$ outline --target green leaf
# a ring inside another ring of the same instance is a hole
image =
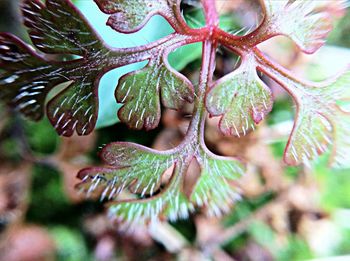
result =
[[[30,36],[35,46],[42,51],[56,56],[40,55],[18,39],[12,36],[2,34],[0,39],[1,49],[0,63],[4,65],[4,72],[0,72],[0,88],[2,92],[1,98],[30,118],[37,120],[42,117],[46,98],[51,90],[56,86],[62,83],[67,83],[67,87],[48,101],[47,112],[50,121],[60,135],[71,136],[75,132],[81,135],[87,135],[94,129],[98,116],[99,107],[98,90],[100,79],[107,71],[129,64],[150,60],[149,66],[154,66],[152,74],[153,88],[143,87],[141,94],[153,98],[150,103],[153,107],[144,112],[150,114],[141,120],[142,127],[137,120],[128,124],[137,128],[153,128],[158,124],[160,115],[159,94],[161,97],[164,105],[176,109],[180,108],[184,100],[192,101],[193,96],[191,84],[188,80],[174,71],[168,68],[168,63],[161,61],[160,53],[169,52],[177,46],[181,41],[185,41],[187,37],[183,35],[177,35],[157,44],[134,49],[130,48],[124,49],[108,48],[103,43],[85,19],[69,0],[47,0],[44,5],[40,0],[25,0],[22,7],[23,16]],[[130,103],[124,105],[120,112],[124,119],[129,116],[123,115],[123,111],[131,112]],[[160,90],[156,83],[157,77],[162,79],[161,84],[169,84]],[[61,61],[61,53],[66,55],[70,61]],[[185,85],[189,86],[190,90],[185,90]],[[142,122],[151,119],[151,123]],[[108,121],[113,123],[109,116]],[[153,97],[154,93],[159,98]],[[172,90],[173,87],[180,90]],[[60,25],[64,23],[64,28]]]
[[[163,17],[157,16],[152,17],[142,30],[132,34],[125,34],[116,32],[105,26],[106,16],[102,14],[93,1],[83,1],[81,0],[76,2],[77,6],[100,36],[108,45],[116,48],[125,47],[141,46],[171,34],[174,31]],[[146,62],[142,62],[121,67],[108,72],[102,77],[99,86],[99,110],[98,119],[96,124],[96,128],[100,128],[112,125],[120,121],[119,120],[115,113],[121,108],[122,104],[117,104],[114,95],[114,88],[110,87],[116,86],[121,76],[125,74],[142,68],[145,66]],[[152,30],[155,28],[159,28],[159,30]],[[174,69],[179,69],[175,65]]]
[[[317,50],[324,44],[325,40],[332,28],[331,13],[332,8],[328,5],[332,5],[335,9],[341,6],[339,3],[332,3],[337,1],[298,0],[296,1],[283,0],[279,1],[269,0],[264,0],[263,3],[265,8],[266,14],[264,22],[263,22],[266,29],[265,35],[271,35],[271,36],[283,34],[289,37],[306,53],[313,53]]]
[[[229,74],[217,81],[207,95],[206,100],[206,105],[208,110],[212,116],[221,116],[219,127],[222,132],[227,135],[235,135],[240,136],[241,133],[246,134],[250,129],[254,129],[254,125],[262,121],[267,114],[272,110],[272,99],[270,90],[262,81],[258,76],[256,70],[256,64],[253,55],[247,55],[243,60],[239,68],[235,71]]]
[[[90,168],[80,171],[78,177],[83,180],[78,186],[78,188],[90,194],[94,192],[102,198],[115,199],[121,191],[129,188],[130,192],[135,193],[140,195],[141,199],[134,199],[120,200],[110,203],[109,213],[111,217],[119,220],[128,225],[136,224],[144,224],[150,221],[155,221],[162,217],[174,220],[178,218],[186,218],[194,209],[180,190],[180,184],[184,168],[182,168],[176,153],[172,151],[161,153],[135,144],[118,142],[120,143],[113,143],[105,147],[100,156],[110,165],[114,168]],[[165,188],[160,189],[160,183],[163,173],[173,166],[175,166],[171,180]]]
[[[144,68],[138,71],[127,74],[121,78],[116,91],[116,95],[117,101],[125,105],[119,110],[118,115],[121,121],[126,123],[130,128],[140,129],[144,128],[148,130],[158,126],[160,118],[160,98],[164,106],[174,109],[180,109],[185,101],[192,102],[193,98],[193,88],[191,82],[175,71],[169,68],[167,63],[162,60],[155,61],[155,63],[151,62]]]
[[[244,172],[244,167],[241,162],[233,158],[221,157],[215,155],[203,153],[199,161],[202,171],[200,176],[191,194],[191,201],[196,203],[196,205],[200,207],[205,206],[209,216],[219,216],[223,213],[229,211],[232,204],[238,200],[240,196],[235,187],[228,182],[238,179]]]
[[[173,24],[176,23],[176,17],[174,11],[180,3],[176,0],[162,0],[154,1],[132,0],[95,0],[95,1],[101,10],[103,12],[111,15],[108,20],[107,24],[111,26],[114,29],[120,32],[129,33],[137,31],[141,29],[148,21],[151,17],[157,14],[160,14]]]
[[[25,0],[23,3],[22,10],[24,18],[24,23],[28,28],[28,33],[34,45],[40,50],[45,53],[56,54],[60,53],[84,56],[88,54],[92,54],[104,48],[103,44],[87,22],[80,13],[70,1],[62,0],[47,0],[45,6],[38,0]]]
[[[45,5],[36,0],[25,0],[22,7],[25,24],[28,28],[29,34],[35,46],[42,51],[51,54],[66,54],[82,56],[82,58],[64,62],[50,59],[46,56],[37,53],[29,46],[16,37],[6,34],[0,34],[0,63],[4,71],[0,76],[0,84],[1,98],[26,116],[34,120],[38,120],[42,117],[46,98],[49,92],[56,86],[62,83],[69,82],[68,86],[49,101],[47,108],[47,113],[51,123],[60,135],[71,136],[75,131],[80,135],[87,135],[94,129],[98,112],[98,83],[104,72],[102,67],[108,51],[93,30],[72,3],[66,0],[48,0]],[[115,54],[121,57],[120,53]]]
[[[231,204],[240,198],[234,186],[229,183],[241,176],[244,171],[244,166],[237,159],[216,156],[210,153],[203,145],[199,152],[193,150],[190,144],[188,148],[180,146],[174,149],[161,152],[131,143],[117,142],[106,146],[101,153],[101,157],[111,168],[90,168],[80,171],[78,177],[83,181],[77,186],[80,190],[85,191],[89,196],[93,193],[101,198],[116,199],[108,204],[110,216],[128,225],[143,224],[165,218],[172,220],[176,220],[180,218],[187,218],[190,213],[194,211],[195,205],[206,208],[208,215],[218,216],[223,212],[228,211]],[[182,189],[185,175],[188,168],[188,160],[192,158],[196,157],[202,169],[202,173],[193,189],[191,195],[187,198]],[[161,186],[161,178],[166,170],[170,168],[174,167],[171,179],[165,186]],[[137,198],[121,199],[116,198],[122,190],[127,190],[137,195]]]
[[[298,108],[293,130],[285,152],[285,161],[291,165],[295,165],[301,163],[309,164],[309,161],[315,159],[318,155],[323,153],[332,145],[331,165],[334,167],[350,167],[350,157],[349,153],[350,147],[350,113],[341,107],[337,102],[350,100],[350,71],[348,71],[330,81],[318,84],[311,85],[288,81],[287,84],[291,85],[293,94],[296,98]]]
[[[130,143],[119,142],[109,144],[102,150],[101,155],[105,162],[114,167],[108,168],[91,168],[80,171],[78,177],[84,181],[78,187],[89,194],[93,192],[97,188],[99,194],[103,189],[102,198],[108,197],[110,199],[115,198],[123,190],[128,188],[134,193],[142,194],[140,196],[153,195],[159,188],[162,175],[165,171],[175,164],[176,158],[174,155],[162,153],[142,146]]]
[[[109,212],[110,217],[118,220],[124,223],[128,226],[132,226],[136,224],[140,224],[143,225],[148,223],[153,224],[159,221],[159,219],[168,219],[172,221],[188,218],[189,214],[195,210],[193,206],[179,190],[177,190],[175,184],[169,184],[167,188],[155,197],[138,200],[129,200],[121,201],[115,204],[112,203]]]
[[[16,37],[8,34],[0,33],[0,65],[2,72],[0,72],[0,99],[3,100],[29,118],[33,120],[39,120],[43,115],[45,98],[50,90],[56,85],[64,81],[58,74],[51,73],[59,68],[50,64],[37,54],[28,46],[21,41]]]
[[[310,104],[303,104],[299,106],[299,110],[295,122],[295,126],[286,149],[285,154],[285,160],[288,164],[293,165],[297,165],[303,162],[308,164],[309,160],[313,160],[320,154],[326,151],[327,147],[331,144],[332,127],[328,121],[322,114],[309,108]]]

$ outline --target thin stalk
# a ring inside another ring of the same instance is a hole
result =
[[[196,86],[195,92],[196,94],[194,104],[194,111],[192,119],[184,142],[187,143],[191,142],[192,143],[198,144],[198,142],[202,143],[204,140],[205,119],[207,114],[205,106],[205,96],[207,91],[212,84],[214,69],[215,71],[215,62],[216,44],[208,40],[203,43],[203,48],[202,53],[203,57],[200,75],[200,80],[198,86]]]
[[[206,25],[210,27],[217,27],[219,24],[219,17],[216,8],[215,4],[215,0],[202,0],[203,8],[206,21]]]
[[[273,61],[261,52],[257,47],[253,49],[256,59],[260,65],[260,67],[265,67],[275,72],[281,76],[282,77],[292,81],[299,84],[312,87],[318,84],[306,80],[302,80],[297,77],[290,71],[283,67],[279,64]],[[273,77],[273,75],[268,75],[274,78],[276,81],[280,77]],[[268,70],[263,70],[266,71]]]

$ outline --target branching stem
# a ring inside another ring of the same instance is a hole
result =
[[[204,144],[204,128],[206,116],[207,115],[205,107],[205,95],[208,89],[212,83],[212,78],[215,68],[215,55],[217,46],[216,42],[210,39],[203,42],[202,57],[202,61],[199,84],[195,89],[195,93],[194,110],[192,119],[187,133],[187,137],[184,142],[187,142],[195,140],[197,144]],[[213,28],[217,26],[218,22],[218,17],[216,11],[215,5],[215,1],[211,0],[203,0],[203,5],[205,13],[207,26],[213,25]]]
[[[204,138],[205,122],[207,114],[205,106],[205,95],[212,83],[215,66],[215,55],[217,46],[216,42],[211,39],[208,39],[203,42],[202,53],[202,62],[199,83],[195,88],[195,95],[193,116],[185,138],[180,146],[178,146],[177,150],[181,150],[185,149],[188,153],[182,154],[185,156],[184,160],[186,169],[188,166],[193,157],[199,155],[199,150],[198,145],[205,149]],[[207,25],[212,25],[214,29],[218,23],[218,18],[216,12],[214,0],[203,0],[203,4],[206,17]]]

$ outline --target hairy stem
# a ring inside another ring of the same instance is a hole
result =
[[[206,25],[209,26],[217,27],[219,23],[219,19],[216,8],[215,4],[215,0],[202,0],[203,7],[206,21]]]
[[[305,80],[301,80],[297,77],[293,75],[293,73],[289,71],[280,65],[275,62],[274,62],[264,54],[257,48],[253,49],[256,59],[262,68],[263,67],[270,68],[284,78],[303,85],[315,85]],[[279,77],[273,77],[277,79]]]
[[[109,55],[106,59],[107,66],[103,66],[109,69],[124,66],[133,63],[135,63],[151,59],[157,55],[160,49],[164,50],[167,49],[175,49],[188,44],[199,42],[203,41],[204,37],[203,35],[194,36],[184,35],[176,33],[173,33],[164,38],[152,43],[145,45],[136,47],[122,48],[117,48],[107,47],[109,51]]]
[[[307,89],[299,87],[301,86],[307,87],[309,88],[322,87],[322,83],[318,84],[313,82],[298,79],[298,77],[294,76],[292,72],[289,71],[280,65],[274,62],[263,54],[263,53],[255,47],[254,52],[255,56],[258,63],[258,68],[264,73],[279,84],[279,85],[289,93],[296,103],[297,105],[303,103],[303,97],[307,97],[315,99],[317,103],[323,103],[323,101],[317,99],[319,98],[311,92]]]
[[[204,142],[205,121],[207,113],[205,106],[205,96],[208,89],[212,82],[213,75],[215,68],[215,64],[216,42],[208,39],[203,42],[202,53],[202,62],[199,83],[195,88],[194,113],[190,125],[183,143],[178,147],[181,151],[185,147],[187,151],[184,156],[185,168],[187,169],[193,157],[199,154],[199,146],[201,145],[205,147]],[[203,3],[207,19],[206,20],[208,24],[216,24],[218,20],[213,0],[205,0]]]
[[[204,144],[204,134],[206,114],[205,101],[205,94],[209,87],[212,83],[215,66],[215,57],[216,49],[217,45],[215,41],[210,38],[203,42],[202,57],[202,62],[199,83],[195,90],[194,112],[189,129],[187,133],[187,137],[185,142],[196,141],[195,144]],[[202,1],[205,14],[207,27],[211,30],[215,30],[219,22],[214,0],[204,0]]]

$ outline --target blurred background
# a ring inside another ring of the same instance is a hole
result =
[[[332,170],[327,167],[327,155],[323,156],[309,168],[286,166],[282,160],[283,152],[292,124],[295,109],[292,101],[280,87],[262,74],[261,78],[272,87],[275,100],[273,111],[256,131],[241,139],[224,137],[217,130],[217,118],[210,119],[207,124],[206,141],[209,148],[218,154],[239,156],[248,163],[248,173],[236,184],[242,192],[242,200],[235,205],[229,213],[221,218],[208,218],[199,210],[187,220],[170,223],[164,223],[149,230],[140,227],[133,231],[125,232],[118,230],[118,224],[113,224],[106,218],[103,204],[93,198],[89,200],[74,190],[77,172],[84,167],[102,164],[96,154],[103,145],[116,140],[135,142],[162,150],[169,148],[181,140],[189,123],[190,105],[181,112],[164,110],[162,123],[157,129],[149,132],[131,131],[117,120],[116,113],[118,106],[115,102],[113,92],[120,76],[145,65],[140,63],[113,70],[103,77],[99,91],[101,108],[99,115],[98,127],[94,133],[86,137],[60,138],[54,131],[46,118],[37,123],[29,122],[0,103],[0,261],[81,260],[258,260],[350,260],[350,170]],[[283,65],[304,78],[319,81],[337,73],[350,62],[350,12],[346,10],[335,19],[335,28],[324,47],[313,56],[302,55],[291,41],[281,36],[260,45],[261,49]],[[162,17],[155,17],[138,33],[126,36],[117,33],[105,25],[108,16],[101,13],[91,0],[75,0],[74,2],[108,44],[118,47],[136,46],[153,41],[171,33],[172,29]],[[217,0],[221,26],[226,31],[242,35],[254,30],[261,19],[261,10],[257,0]],[[192,44],[178,50],[170,56],[170,64],[196,83],[201,60],[201,44]],[[26,41],[30,42],[21,21],[18,0],[0,0],[0,31],[12,32]],[[239,65],[239,59],[220,46],[217,55],[217,65],[215,76],[220,77],[230,72]],[[184,0],[181,7],[188,24],[193,27],[203,26],[203,15],[198,1]]]

